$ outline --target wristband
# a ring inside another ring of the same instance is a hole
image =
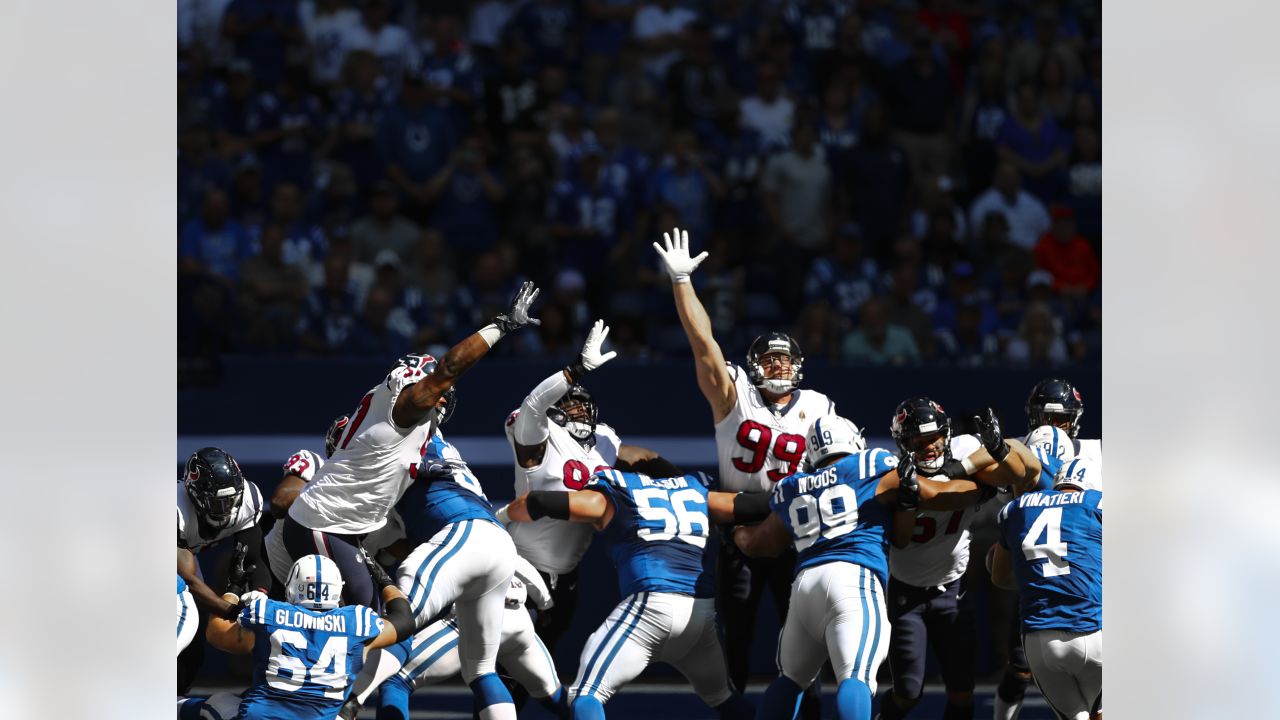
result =
[[[491,349],[503,336],[504,334],[497,324],[491,323],[476,332],[478,333]]]
[[[960,462],[964,469],[966,475],[971,475],[978,470],[978,469],[967,455],[966,457],[962,458]]]
[[[996,462],[1002,462],[1006,459],[1010,452],[1010,448],[1006,441],[1002,440],[998,449],[998,454],[995,452],[990,453]]]
[[[686,273],[680,273],[672,276],[672,284],[682,284],[690,282],[690,275]]]
[[[577,384],[589,371],[582,361],[581,354],[578,359],[564,368],[564,372],[568,375],[571,384]]]
[[[503,525],[504,528],[510,524],[511,522],[508,511],[509,505],[505,505],[495,511],[495,516],[499,523]]]

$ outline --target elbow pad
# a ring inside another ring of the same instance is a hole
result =
[[[755,522],[767,518],[770,512],[769,493],[752,493],[740,492],[734,497],[733,508],[735,522],[742,523]]]
[[[395,628],[397,635],[397,641],[406,640],[414,634],[415,628],[414,616],[407,600],[401,596],[387,603],[383,618]]]
[[[536,521],[544,517],[549,517],[560,520],[566,520],[570,519],[569,502],[569,493],[554,491],[535,491],[528,494],[527,509],[531,518]]]

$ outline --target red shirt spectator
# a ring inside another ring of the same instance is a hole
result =
[[[1051,230],[1041,237],[1034,250],[1036,264],[1051,273],[1054,279],[1054,289],[1059,292],[1076,291],[1093,292],[1100,280],[1100,262],[1090,243],[1076,232],[1074,212],[1070,207],[1056,206],[1050,211],[1053,222]]]

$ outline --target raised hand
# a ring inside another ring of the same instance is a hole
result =
[[[532,281],[525,281],[517,292],[507,311],[496,316],[493,320],[494,324],[498,326],[504,335],[529,325],[540,326],[540,320],[529,316],[530,307],[540,292],[534,285]]]
[[[654,241],[653,246],[662,259],[673,284],[689,282],[689,276],[709,254],[705,251],[695,258],[689,255],[688,233],[675,227],[670,234],[664,232],[664,242],[665,248]]]
[[[897,495],[896,510],[913,511],[918,507],[920,499],[920,487],[914,459],[909,455],[901,459],[897,467],[899,478],[899,485]]]
[[[1009,453],[1009,449],[1003,438],[998,420],[991,408],[987,408],[982,414],[973,417],[973,422],[978,436],[993,459],[997,462],[1003,461]]]
[[[602,345],[609,332],[609,328],[604,324],[603,320],[597,320],[590,331],[577,360],[566,368],[570,375],[572,382],[578,382],[588,372],[597,368],[617,356],[616,350],[601,354]]]

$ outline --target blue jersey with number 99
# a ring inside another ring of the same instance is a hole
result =
[[[875,499],[879,478],[897,467],[897,459],[888,451],[877,448],[849,455],[819,470],[793,474],[778,482],[770,497],[771,510],[779,515],[791,533],[798,555],[796,572],[821,564],[840,561],[853,563],[868,568],[887,586],[887,562],[888,540],[887,530],[892,514],[886,506]]]
[[[672,478],[652,478],[644,474],[611,470],[598,471],[584,489],[603,493],[614,506],[615,514],[606,531],[606,537],[611,541],[610,554],[619,575],[620,591],[623,596],[641,592],[679,593],[701,598],[714,595],[705,549],[710,527],[707,504],[709,477],[702,473],[692,473]]]

